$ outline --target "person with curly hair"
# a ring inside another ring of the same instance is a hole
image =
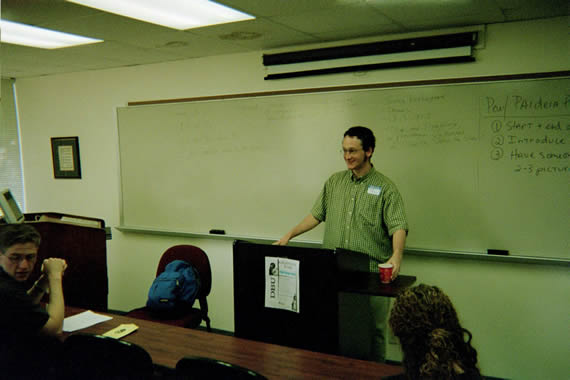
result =
[[[403,363],[406,373],[397,378],[404,379],[431,379],[444,380],[448,379],[475,380],[483,379],[477,366],[477,352],[471,345],[472,334],[460,324],[457,314],[448,296],[438,287],[422,284],[405,290],[397,297],[390,315],[389,324],[395,336],[399,338],[403,353]]]

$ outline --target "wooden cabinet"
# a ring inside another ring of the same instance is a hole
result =
[[[55,213],[25,214],[26,222],[34,226],[41,235],[42,239],[38,253],[38,261],[30,278],[32,282],[39,277],[42,260],[49,257],[56,257],[65,259],[68,266],[63,278],[63,284],[64,296],[66,305],[101,311],[106,311],[108,306],[108,281],[106,251],[106,233],[103,220]]]

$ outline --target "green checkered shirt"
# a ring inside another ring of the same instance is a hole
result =
[[[325,230],[323,242],[323,248],[333,249],[338,247],[361,252],[368,254],[370,258],[370,271],[377,271],[377,263],[387,261],[392,254],[392,242],[391,237],[394,232],[400,229],[408,230],[408,226],[402,198],[394,183],[387,177],[373,168],[361,178],[355,178],[350,170],[335,173],[327,180],[320,194],[311,211],[312,215],[321,222],[325,221]]]

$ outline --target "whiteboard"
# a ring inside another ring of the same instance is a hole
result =
[[[372,160],[375,168],[395,181],[403,197],[410,226],[408,248],[460,252],[484,252],[488,249],[504,249],[515,255],[570,259],[570,202],[569,198],[570,78],[556,78],[391,88],[379,88],[212,99],[175,103],[122,107],[117,109],[120,152],[122,199],[122,226],[200,233],[222,228],[228,235],[273,239],[279,238],[308,214],[326,179],[334,172],[345,169],[341,148],[342,134],[352,125],[367,125],[376,134],[377,144]],[[321,241],[324,229],[322,225],[302,236],[304,240]]]

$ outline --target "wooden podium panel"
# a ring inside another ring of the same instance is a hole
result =
[[[333,251],[324,249],[266,245],[235,241],[233,249],[235,337],[239,337],[327,353],[338,353],[338,312],[336,264]],[[299,260],[299,313],[290,311],[265,307],[265,256]]]
[[[338,290],[343,292],[363,294],[373,296],[396,297],[400,291],[414,284],[416,280],[416,276],[402,275],[398,275],[396,279],[387,284],[381,283],[379,273],[370,272],[369,267],[369,256],[363,253],[346,249],[338,248],[335,251],[338,275]]]
[[[63,287],[65,304],[71,306],[101,311],[106,311],[108,307],[108,282],[106,252],[106,233],[103,220],[91,218],[83,218],[90,221],[98,220],[101,227],[90,227],[78,224],[56,221],[67,215],[54,213],[25,214],[26,219],[25,223],[32,225],[40,234],[42,239],[38,252],[38,259],[29,280],[34,282],[40,275],[42,261],[46,258],[51,257],[64,258],[68,266],[64,274],[62,283]],[[82,217],[68,216],[71,221]],[[45,220],[42,215],[49,215],[48,221],[38,221]]]
[[[378,273],[346,272],[339,272],[339,290],[344,292],[389,297],[396,297],[400,291],[413,285],[416,280],[416,276],[400,275],[394,280],[388,284],[381,283]]]
[[[417,279],[413,276],[398,276],[396,280],[389,284],[381,284],[378,273],[369,273],[369,259],[366,254],[339,248],[335,250],[267,245],[236,240],[233,251],[234,281],[234,310],[235,336],[238,337],[328,353],[341,354],[349,356],[361,349],[353,350],[351,335],[358,333],[364,338],[356,343],[361,346],[363,340],[367,346],[370,322],[369,301],[361,296],[374,296],[395,297],[403,289],[412,285]],[[300,313],[265,307],[265,257],[277,257],[299,260],[300,296]]]
[[[38,278],[42,260],[49,257],[58,257],[66,260],[68,267],[63,278],[64,297],[66,305],[102,311],[106,311],[108,306],[108,283],[106,253],[106,237],[104,229],[48,222],[31,222],[43,238],[38,253],[38,261],[31,278]]]

